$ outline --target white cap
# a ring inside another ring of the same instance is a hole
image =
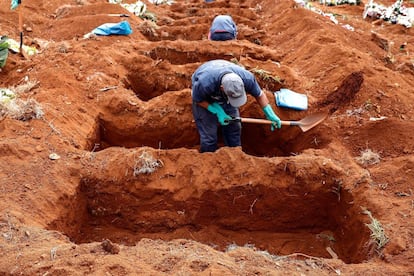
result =
[[[247,100],[247,98],[245,90],[243,81],[240,76],[235,73],[227,73],[222,77],[221,84],[223,86],[223,90],[226,95],[227,95],[229,103],[233,106],[235,107],[239,107],[245,104]]]

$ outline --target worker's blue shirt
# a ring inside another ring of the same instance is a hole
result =
[[[237,28],[231,16],[227,15],[219,15],[214,18],[214,19],[210,28],[210,32],[211,34],[217,32],[226,32],[231,33],[235,38],[237,34]]]
[[[235,73],[240,76],[243,81],[246,93],[247,93],[257,98],[261,93],[261,89],[254,76],[252,73],[235,64],[225,60],[212,60],[203,64],[196,70],[192,76],[192,95],[193,101],[198,102],[206,101],[210,103],[215,102],[224,103],[227,101],[223,93],[220,89],[222,77],[228,73]]]

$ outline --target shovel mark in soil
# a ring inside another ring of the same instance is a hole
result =
[[[362,72],[353,72],[347,77],[345,79],[340,86],[340,87],[326,97],[326,99],[318,103],[319,107],[331,106],[328,113],[332,114],[341,107],[349,104],[354,98],[356,94],[360,89],[364,80]]]

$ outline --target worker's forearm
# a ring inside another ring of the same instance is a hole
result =
[[[263,108],[270,103],[269,102],[269,101],[265,93],[262,91],[261,95],[257,97],[256,96],[256,100],[261,107],[262,108]]]

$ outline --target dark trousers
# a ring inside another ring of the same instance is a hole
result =
[[[233,40],[237,38],[232,34],[228,32],[215,32],[210,34],[210,40],[215,41],[220,41]]]
[[[241,146],[241,122],[233,122],[225,126],[222,126],[219,124],[217,116],[206,109],[200,106],[193,102],[192,107],[193,114],[195,121],[200,137],[200,152],[212,152],[216,151],[218,147],[217,143],[218,141],[218,128],[221,127],[224,143],[227,146],[232,147],[236,147]],[[232,117],[240,117],[238,108],[236,108],[228,104],[220,104],[226,113]]]

